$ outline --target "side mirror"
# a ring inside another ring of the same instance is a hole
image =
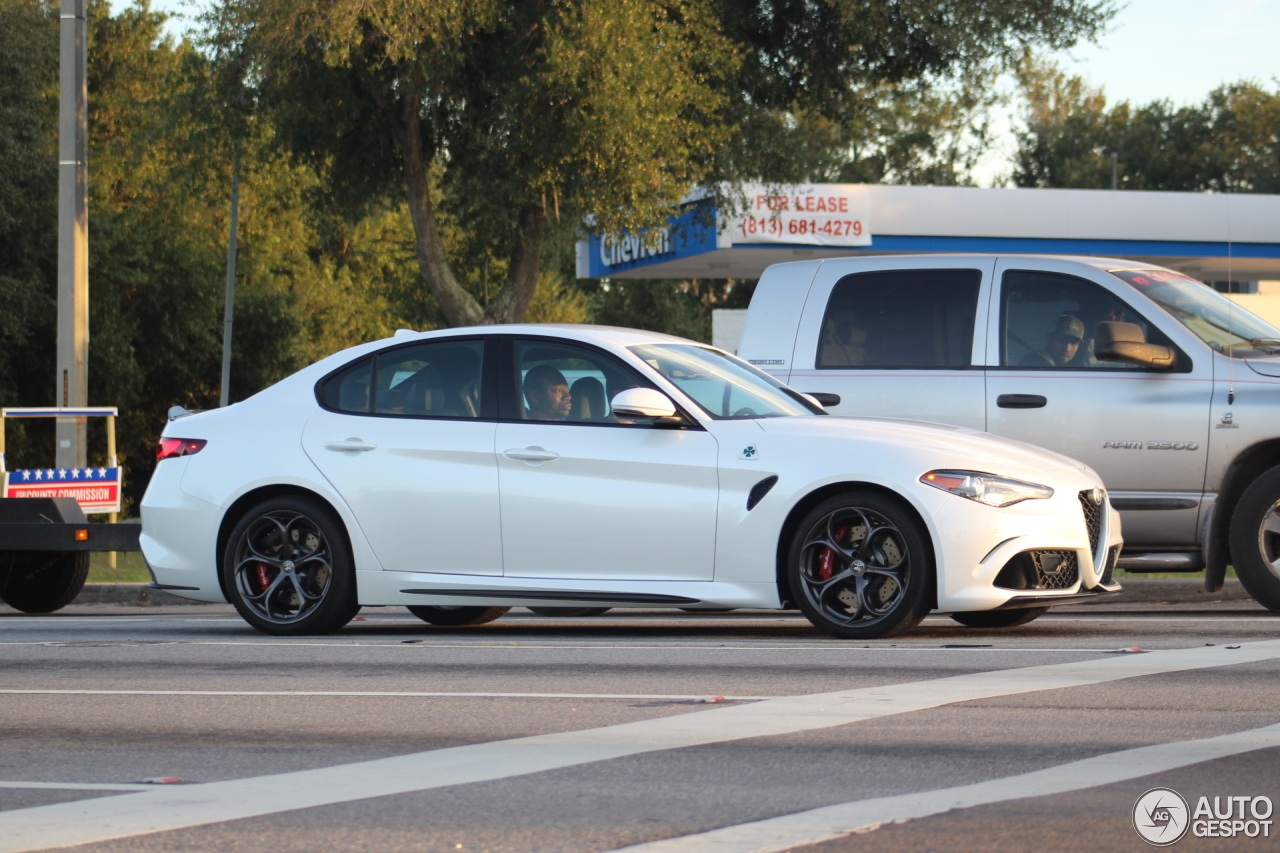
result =
[[[1132,323],[1109,321],[1097,323],[1094,345],[1094,355],[1099,361],[1126,363],[1144,367],[1169,368],[1175,364],[1175,354],[1173,349],[1163,345],[1147,343],[1141,327]]]
[[[841,400],[841,396],[833,393],[819,392],[801,392],[805,396],[825,409],[840,405]]]
[[[613,415],[629,419],[658,419],[676,417],[677,410],[673,402],[664,394],[656,390],[647,388],[630,388],[615,395],[611,401]]]

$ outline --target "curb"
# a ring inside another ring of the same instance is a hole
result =
[[[1227,579],[1222,589],[1215,593],[1204,592],[1202,578],[1139,578],[1127,577],[1119,579],[1124,589],[1120,595],[1094,604],[1082,605],[1092,607],[1123,606],[1136,604],[1237,603],[1251,603],[1252,599],[1242,587],[1238,579]],[[148,606],[199,605],[208,603],[183,598],[164,591],[151,588],[145,584],[88,583],[75,600],[74,605],[119,604]]]

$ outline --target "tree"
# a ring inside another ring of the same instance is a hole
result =
[[[56,241],[58,68],[57,7],[28,0],[0,0],[0,306],[0,406],[45,405],[54,403]],[[33,457],[37,445],[52,457],[52,431],[28,430],[28,422],[10,422],[7,435],[10,460]]]
[[[491,0],[422,3],[397,0],[229,0],[213,20],[215,47],[252,56],[264,103],[274,111],[283,139],[327,177],[342,204],[369,206],[399,186],[408,200],[420,276],[451,325],[506,322],[522,318],[536,289],[549,220],[577,223],[592,212],[602,229],[617,230],[660,221],[672,212],[690,186],[705,177],[721,136],[715,114],[723,99],[709,84],[734,69],[734,55],[719,36],[706,8],[693,0],[586,0],[574,4]],[[452,214],[474,241],[499,254],[502,283],[486,306],[466,287],[446,254],[440,198],[452,200]]]
[[[1166,100],[1135,106],[1125,101],[1109,108],[1103,91],[1089,86],[1083,78],[1067,74],[1050,63],[1029,59],[1019,68],[1018,79],[1024,96],[1024,129],[1020,134],[1014,176],[1016,185],[1033,187],[1110,188],[1112,151],[1116,153],[1119,188],[1140,190],[1243,192],[1280,192],[1280,89],[1271,93],[1250,80],[1225,85],[1209,93],[1202,103],[1179,107]]]
[[[729,94],[734,115],[740,117],[737,134],[719,171],[723,179],[779,181],[811,179],[946,183],[960,182],[985,143],[986,115],[993,97],[991,84],[997,71],[1009,68],[1032,46],[1056,50],[1096,37],[1114,13],[1113,3],[1072,0],[996,0],[980,3],[957,3],[950,0],[771,0],[722,0],[721,18],[726,33],[745,57]]]

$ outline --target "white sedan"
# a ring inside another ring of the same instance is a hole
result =
[[[175,409],[160,441],[158,463],[142,504],[142,550],[158,587],[200,601],[231,602],[250,625],[274,635],[331,632],[345,625],[363,605],[403,605],[432,625],[472,625],[495,620],[513,606],[800,609],[815,626],[833,636],[865,640],[909,631],[933,608],[975,628],[1025,624],[1049,607],[1117,592],[1110,573],[1121,545],[1119,521],[1095,472],[1067,457],[974,431],[918,422],[828,417],[818,402],[725,352],[689,340],[640,331],[588,326],[517,325],[413,333],[359,346],[322,360],[241,403],[196,415]]]

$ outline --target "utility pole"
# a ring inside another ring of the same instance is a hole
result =
[[[229,234],[224,312],[224,326],[220,402],[220,407],[225,407],[229,404],[234,306],[234,297],[237,251],[238,214],[240,167],[240,148],[237,144],[234,156],[231,189]]]
[[[1111,152],[1111,190],[1118,190],[1118,152]]]
[[[87,161],[86,0],[60,0],[60,72],[57,311],[57,350],[56,405],[66,408],[87,406],[88,306]],[[55,463],[60,469],[86,466],[86,418],[57,417]]]

